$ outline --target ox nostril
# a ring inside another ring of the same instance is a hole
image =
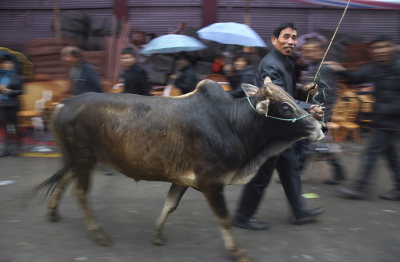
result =
[[[321,129],[325,136],[327,134],[328,130],[328,129],[327,125],[323,122],[321,123],[321,127],[322,125]]]

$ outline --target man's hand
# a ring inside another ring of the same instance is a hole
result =
[[[4,85],[0,85],[0,90],[2,93],[9,94],[13,91],[12,90],[5,87],[7,86]]]
[[[313,96],[317,94],[318,90],[318,84],[314,83],[308,83],[304,85],[302,89],[306,94],[309,92],[311,96],[312,94]]]
[[[322,120],[325,108],[326,107],[319,106],[321,105],[314,104],[310,106],[310,111],[308,112],[312,113],[314,118],[320,121]]]
[[[325,64],[323,65],[326,65],[332,69],[332,70],[337,71],[344,71],[347,69],[345,68],[340,64],[336,62],[332,61],[327,61],[323,63]]]
[[[174,74],[173,74],[168,77],[173,80],[174,80],[178,78],[178,75]]]

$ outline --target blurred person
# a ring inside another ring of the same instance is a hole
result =
[[[297,168],[293,147],[290,147],[280,154],[267,160],[262,166],[256,175],[244,188],[233,221],[234,226],[252,230],[264,230],[268,228],[268,224],[257,220],[253,216],[271,179],[275,167],[279,173],[280,180],[293,213],[291,220],[292,224],[303,224],[311,221],[323,213],[324,208],[308,208],[303,200],[301,186],[301,182]],[[256,85],[262,86],[266,77],[270,77],[273,83],[278,85],[295,98],[300,91],[296,89],[294,73],[294,62],[288,57],[292,54],[297,42],[297,29],[295,23],[282,23],[275,28],[271,39],[274,47],[262,60],[256,73],[255,78]],[[323,109],[317,105],[312,105],[298,101],[299,106],[314,114],[314,117],[321,118],[323,113]],[[307,85],[301,90],[307,92],[314,87]]]
[[[120,60],[123,66],[124,70],[122,74],[122,78],[124,79],[124,93],[129,93],[141,95],[149,95],[150,91],[149,84],[147,80],[147,73],[142,67],[137,64],[136,57],[132,48],[126,48],[121,51]]]
[[[325,107],[324,118],[324,122],[329,122],[331,117],[333,105],[334,105],[336,97],[336,74],[331,68],[325,65],[322,65],[316,80],[319,90],[317,95],[312,98],[319,103],[323,103]],[[314,77],[320,65],[326,49],[325,44],[321,41],[315,38],[310,38],[301,46],[301,54],[308,62],[306,82],[310,82],[314,81]],[[346,177],[343,165],[338,155],[333,155],[329,160],[329,162],[333,168],[334,172],[333,177],[325,180],[324,183],[333,185],[341,183]],[[301,172],[306,161],[306,154],[303,154],[303,159],[299,160],[299,168]],[[302,153],[298,154],[302,156]],[[306,141],[307,145],[308,141]]]
[[[11,56],[7,55],[1,59],[0,66],[0,107],[2,119],[3,126],[5,134],[5,146],[3,151],[0,155],[0,157],[4,157],[17,154],[21,151],[21,135],[18,128],[17,123],[17,114],[19,110],[19,101],[18,96],[22,94],[23,92],[22,86],[23,82],[21,76],[17,74],[15,62],[13,61]],[[13,152],[10,147],[10,138],[14,133],[16,137],[17,146],[17,150]]]
[[[241,90],[241,86],[240,88],[241,83],[248,83],[252,84],[254,80],[254,75],[255,71],[253,66],[249,64],[249,60],[247,56],[244,54],[239,54],[234,58],[233,63],[233,69],[232,74],[228,75],[228,78],[230,83],[233,90]]]
[[[372,125],[375,130],[371,135],[369,143],[361,159],[356,181],[352,187],[342,188],[341,192],[344,198],[359,199],[366,199],[370,189],[370,180],[378,159],[383,153],[386,157],[393,175],[394,185],[392,190],[385,193],[379,194],[380,198],[388,200],[400,200],[400,134],[400,59],[396,54],[397,50],[391,37],[383,35],[374,39],[370,45],[373,61],[357,70],[347,70],[339,64],[334,62],[326,62],[330,67],[338,73],[338,75],[354,83],[373,82],[375,86],[373,93],[375,100],[373,107]]]
[[[179,53],[176,59],[176,72],[172,75],[170,75],[170,79],[173,81],[173,85],[177,88],[181,90],[182,94],[185,94],[190,92],[194,90],[197,84],[197,80],[196,71],[195,67],[192,65],[190,57],[187,54],[183,53]]]
[[[93,65],[86,61],[83,57],[82,52],[79,48],[70,46],[62,49],[61,54],[61,60],[66,63],[67,66],[71,68],[69,73],[71,85],[71,90],[73,95],[79,95],[86,92],[95,92],[102,93],[102,88],[99,76]]]
[[[224,74],[225,59],[226,58],[222,55],[216,55],[216,56],[213,61],[212,68],[212,72],[215,74]],[[225,69],[227,71],[231,70],[230,65],[228,65]]]

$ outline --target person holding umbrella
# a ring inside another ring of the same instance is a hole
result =
[[[264,230],[269,227],[266,223],[256,220],[253,216],[262,198],[265,189],[268,185],[271,179],[274,169],[277,169],[280,179],[282,185],[293,213],[291,221],[295,224],[302,224],[313,220],[324,212],[324,208],[307,208],[303,200],[301,186],[301,182],[299,174],[297,170],[297,163],[293,146],[276,156],[269,159],[260,169],[254,178],[245,186],[233,221],[233,225],[239,227],[251,230]],[[287,92],[295,98],[297,98],[300,92],[311,92],[315,95],[316,91],[315,86],[309,84],[305,86],[300,90],[296,89],[294,73],[294,61],[290,58],[297,43],[297,29],[294,23],[282,23],[276,27],[271,38],[274,48],[262,60],[256,73],[255,82],[257,86],[262,86],[266,77],[270,77],[273,83],[280,86]],[[323,108],[303,102],[297,101],[300,107],[314,114],[314,117],[321,119],[323,114]]]
[[[0,106],[3,125],[5,133],[5,146],[3,151],[0,155],[0,157],[5,157],[11,155],[17,154],[17,152],[21,150],[21,136],[19,131],[17,127],[17,113],[19,109],[19,103],[18,96],[23,93],[22,85],[23,81],[21,77],[17,72],[16,63],[14,60],[12,55],[6,55],[1,58],[0,67]],[[15,152],[11,151],[10,146],[10,138],[12,134],[15,134],[17,143],[17,151]]]
[[[172,75],[170,75],[170,79],[173,81],[173,85],[177,88],[181,90],[182,94],[185,94],[190,92],[194,90],[197,84],[197,78],[196,71],[195,67],[191,64],[191,59],[187,54],[182,52],[183,53],[179,53],[176,59],[176,72]]]

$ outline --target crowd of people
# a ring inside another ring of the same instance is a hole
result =
[[[330,61],[324,64],[318,69],[328,44],[316,38],[309,38],[299,49],[300,57],[307,62],[297,60],[293,57],[298,40],[297,26],[293,23],[281,23],[273,32],[271,38],[272,47],[266,55],[261,57],[256,53],[243,52],[243,49],[233,54],[232,63],[227,63],[223,55],[215,56],[210,70],[223,75],[227,78],[232,90],[228,92],[235,98],[246,96],[240,87],[243,82],[262,86],[266,77],[270,78],[273,83],[280,86],[295,99],[299,106],[313,115],[316,119],[327,122],[331,117],[335,100],[338,94],[337,81],[342,78],[353,83],[372,82],[375,87],[373,94],[376,100],[373,115],[373,126],[376,132],[372,134],[370,142],[366,149],[358,170],[358,179],[351,188],[342,188],[343,197],[357,199],[365,199],[370,191],[370,182],[378,157],[383,154],[387,157],[394,179],[394,189],[379,196],[385,200],[400,200],[400,133],[400,62],[394,42],[387,36],[378,37],[371,42],[372,62],[359,70],[355,71],[348,70],[338,63]],[[250,230],[265,230],[269,225],[254,218],[266,188],[271,180],[274,170],[276,170],[293,214],[291,220],[292,224],[302,224],[312,221],[324,212],[324,207],[308,208],[302,195],[302,183],[300,177],[307,159],[306,150],[309,141],[300,141],[277,156],[271,158],[262,165],[257,174],[243,189],[233,220],[233,225]],[[4,56],[1,60],[0,82],[2,123],[6,134],[3,156],[10,156],[9,136],[15,133],[17,138],[17,147],[21,146],[17,125],[18,96],[22,94],[22,80],[15,70],[13,61]],[[81,50],[76,47],[65,47],[61,53],[61,58],[70,68],[71,95],[77,95],[87,92],[102,92],[100,78],[94,67],[84,59]],[[123,68],[121,79],[124,85],[124,93],[143,95],[150,95],[152,84],[148,77],[149,72],[138,58],[138,48],[131,46],[122,50],[120,57]],[[173,56],[176,62],[175,70],[168,78],[168,83],[179,89],[183,95],[194,90],[200,76],[196,71],[195,63],[199,58],[192,54],[180,53]],[[339,184],[348,178],[340,156],[336,155],[328,160],[333,168],[333,176],[324,182],[330,184]],[[299,67],[307,73],[300,82],[297,71]],[[315,81],[317,70],[319,73]]]

